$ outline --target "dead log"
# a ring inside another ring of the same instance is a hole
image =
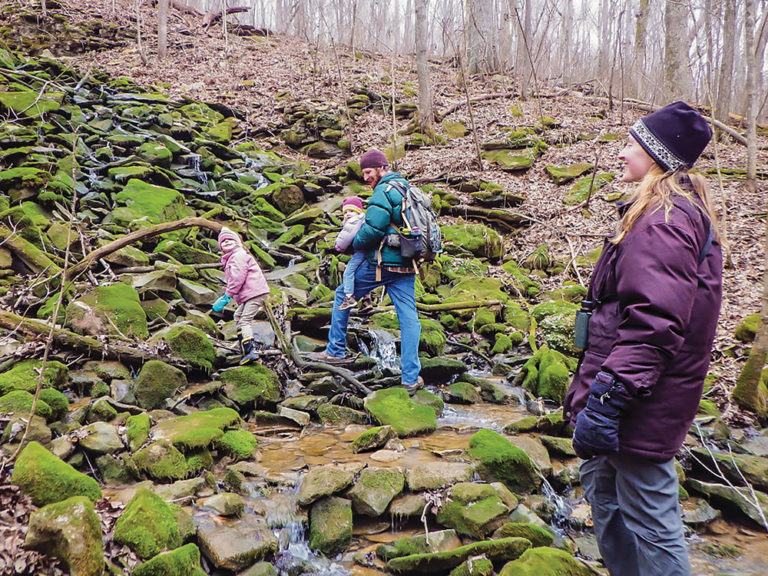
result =
[[[204,17],[202,22],[203,26],[208,27],[213,24],[220,20],[222,16],[222,10],[217,12],[208,12]],[[246,12],[252,8],[248,7],[241,6],[237,7],[228,8],[226,12],[227,15]]]
[[[528,225],[535,220],[531,218],[519,213],[501,209],[489,209],[480,207],[464,205],[458,206],[446,206],[441,208],[441,211],[449,215],[480,220],[496,226],[507,232],[511,232]]]
[[[95,338],[80,335],[62,328],[54,328],[53,339],[56,344],[63,347],[74,349],[91,357],[103,358],[142,363],[151,359],[160,359],[167,363],[183,368],[189,366],[188,362],[181,358],[160,352],[157,348],[147,346],[143,348],[118,341],[103,342]],[[29,337],[48,336],[51,328],[49,323],[34,319],[25,318],[6,311],[0,311],[0,327]]]
[[[37,274],[45,272],[48,277],[53,276],[61,271],[60,267],[55,263],[41,250],[23,238],[16,231],[0,225],[0,245],[9,250],[32,271]]]
[[[173,231],[193,227],[199,227],[206,228],[218,234],[223,225],[217,222],[197,217],[190,217],[177,221],[162,223],[135,231],[120,238],[88,254],[84,259],[67,270],[67,277],[72,278],[93,266],[102,258],[124,247],[146,238]]]

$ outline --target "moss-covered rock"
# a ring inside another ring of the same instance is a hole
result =
[[[115,524],[114,533],[115,542],[126,545],[134,551],[139,558],[146,559],[153,557],[165,549],[175,549],[183,543],[173,510],[164,500],[146,488],[140,487],[136,492]]]
[[[0,394],[5,394],[14,390],[22,390],[33,393],[36,388],[42,366],[42,361],[30,359],[18,362],[9,370],[0,374]],[[67,384],[69,371],[67,366],[57,361],[48,361],[43,375],[43,387],[63,390]]]
[[[506,171],[515,172],[529,169],[533,164],[537,154],[532,148],[524,151],[513,149],[502,149],[484,150],[481,156],[486,160],[499,166],[502,170]]]
[[[55,456],[36,442],[30,442],[21,452],[16,461],[11,479],[11,483],[19,486],[24,493],[30,496],[36,506],[42,506],[67,499],[73,496],[84,496],[93,501],[99,500],[102,496],[98,483],[93,479],[79,472],[72,467]]]
[[[170,481],[181,480],[187,477],[189,471],[186,458],[169,440],[159,440],[136,452],[131,458],[130,463],[136,474],[145,474],[152,479],[160,481]]]
[[[317,414],[322,424],[327,425],[354,424],[364,424],[368,421],[365,413],[345,406],[325,403],[317,408]]]
[[[419,350],[424,352],[431,357],[440,357],[443,355],[447,338],[444,327],[438,322],[429,318],[419,318],[419,322],[421,326],[421,333],[419,343]]]
[[[211,370],[216,357],[214,346],[210,339],[203,331],[196,327],[184,324],[177,324],[157,334],[153,339],[165,341],[172,353],[187,361],[193,367],[207,371]]]
[[[280,381],[276,373],[259,363],[255,363],[250,365],[228,369],[222,372],[219,377],[224,384],[223,391],[225,396],[240,406],[246,408],[253,406],[258,408],[265,407],[271,407],[281,400]]]
[[[565,204],[570,205],[575,205],[586,201],[588,197],[592,198],[607,184],[614,180],[614,175],[610,173],[602,173],[594,176],[588,176],[577,181],[569,190],[564,200]]]
[[[480,494],[474,495],[467,501],[463,502],[453,498],[445,501],[437,515],[437,520],[441,525],[455,529],[458,533],[478,540],[482,539],[499,527],[504,521],[509,510],[490,486],[481,486],[490,490],[488,494]],[[453,491],[454,495],[462,485],[455,485]]]
[[[555,184],[561,185],[571,181],[589,172],[595,168],[592,164],[573,164],[571,165],[557,166],[549,165],[545,167],[545,171]]]
[[[104,569],[104,562],[101,523],[95,512],[93,504],[86,496],[74,496],[63,501],[49,504],[32,513],[29,521],[29,525],[24,544],[25,548],[37,550],[61,559],[73,576],[101,576]]]
[[[761,319],[761,313],[755,313],[746,317],[740,322],[735,331],[735,337],[739,340],[746,343],[752,342],[754,340],[760,325]]]
[[[533,462],[526,453],[501,435],[491,430],[483,429],[474,434],[470,439],[468,450],[468,455],[478,461],[478,471],[483,479],[487,481],[499,481],[503,483],[514,492],[530,492],[534,490],[541,484],[541,480],[536,473]]]
[[[537,397],[547,398],[559,403],[563,402],[569,385],[571,364],[565,356],[556,350],[552,350],[543,345],[523,366],[522,370],[518,375],[518,379],[522,378],[522,386]]]
[[[200,552],[196,544],[190,543],[165,553],[156,556],[145,563],[138,566],[132,571],[133,576],[205,576],[205,572],[202,571],[200,564]]]
[[[516,560],[506,564],[499,573],[499,576],[540,576],[545,574],[567,576],[588,576],[595,573],[590,568],[566,552],[555,548],[537,547],[526,551]]]
[[[461,542],[458,538],[454,530],[441,530],[443,531],[430,532],[427,536],[421,535],[403,538],[397,540],[389,544],[385,544],[377,547],[376,554],[384,560],[416,554],[434,553],[435,552],[451,550],[460,546]],[[420,514],[423,507],[423,500],[418,512]]]
[[[84,296],[71,302],[66,309],[67,323],[75,332],[96,336],[108,334],[114,337],[129,337],[148,338],[148,329],[146,315],[140,303],[139,296],[135,289],[127,284],[119,283],[109,286],[98,286]]]
[[[500,235],[494,230],[482,224],[459,223],[461,224],[441,226],[445,251],[451,254],[469,253],[475,256],[492,260],[498,260],[503,254],[503,245]]]
[[[240,424],[240,416],[234,409],[224,407],[220,407],[162,421],[152,430],[154,439],[168,439],[179,449],[186,452],[210,447],[223,436],[226,429]]]
[[[497,566],[518,558],[532,546],[528,540],[521,538],[506,538],[502,539],[478,542],[462,546],[449,551],[427,554],[416,554],[392,559],[387,564],[387,569],[395,573],[416,576],[427,574],[439,574],[449,572],[471,557],[484,555]],[[539,574],[547,574],[545,571]]]
[[[473,404],[482,401],[479,389],[468,382],[460,381],[449,386],[446,396],[446,400],[450,403]]]
[[[369,429],[360,434],[351,444],[352,451],[356,453],[374,450],[385,445],[387,441],[395,437],[396,435],[390,426],[377,426]]]
[[[435,413],[431,408],[415,404],[411,399],[404,388],[392,388],[378,391],[365,398],[365,409],[379,424],[391,426],[398,436],[409,436],[434,431],[437,425]]]
[[[365,468],[361,473],[357,482],[348,493],[352,501],[354,512],[368,516],[377,517],[383,515],[393,498],[399,494],[404,488],[404,476],[398,470]]]
[[[353,483],[355,476],[355,470],[347,467],[331,464],[317,467],[315,467],[309,470],[302,480],[301,486],[299,490],[298,501],[299,505],[306,506],[326,496],[330,496],[346,489]]]
[[[236,430],[228,430],[214,443],[217,449],[230,456],[235,460],[241,460],[253,458],[254,451],[258,444],[256,437],[251,432],[241,429]]]
[[[161,407],[166,399],[172,397],[176,391],[185,389],[187,385],[186,375],[180,369],[158,360],[150,360],[143,365],[134,385],[134,393],[139,405],[143,408],[150,409]]]
[[[14,390],[0,397],[0,414],[9,415],[16,415],[24,417],[28,416],[34,402],[34,395],[23,390]],[[47,421],[52,421],[53,410],[45,401],[39,398],[34,413]]]
[[[125,187],[114,198],[121,206],[112,211],[109,217],[112,221],[120,225],[129,226],[135,222],[145,221],[150,224],[155,224],[167,221],[179,220],[194,213],[186,204],[184,197],[175,190],[149,184],[135,178],[129,180]]]
[[[350,500],[336,497],[327,497],[315,503],[310,512],[310,532],[309,543],[311,548],[327,555],[333,555],[343,550],[351,542],[353,516]]]
[[[551,532],[536,524],[520,522],[508,522],[500,527],[494,532],[493,537],[498,538],[516,537],[525,538],[530,541],[533,547],[548,546],[552,545],[554,538]]]
[[[494,570],[493,563],[488,559],[482,556],[469,559],[458,566],[450,572],[449,576],[492,576]]]

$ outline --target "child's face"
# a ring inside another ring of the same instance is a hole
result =
[[[220,245],[223,252],[227,253],[231,251],[237,247],[237,243],[234,239],[230,238],[225,238]]]
[[[355,211],[353,210],[344,210],[343,213],[343,218],[345,221],[352,217],[355,213]]]

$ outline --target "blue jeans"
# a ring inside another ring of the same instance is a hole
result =
[[[417,382],[421,366],[418,353],[421,328],[415,302],[415,274],[405,274],[381,270],[381,281],[376,281],[376,267],[366,259],[358,268],[355,278],[354,298],[358,299],[380,286],[384,286],[387,294],[393,302],[400,326],[401,334],[401,379],[403,384],[411,385]],[[328,344],[325,352],[331,356],[344,357],[346,348],[346,336],[350,311],[338,309],[344,298],[344,284],[336,288]]]
[[[355,276],[360,265],[366,261],[366,253],[363,251],[355,251],[347,263],[343,276],[343,290],[345,296],[353,295],[355,286]]]
[[[599,549],[605,564],[612,576],[690,576],[690,567],[678,502],[678,481],[673,459],[666,462],[655,462],[633,455],[619,453],[594,457],[582,464],[580,474],[585,495],[591,506],[595,533]]]

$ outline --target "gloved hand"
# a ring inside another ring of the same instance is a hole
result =
[[[232,297],[226,294],[224,294],[217,299],[212,306],[212,310],[216,312],[221,312],[225,307],[232,299]]]
[[[619,446],[618,432],[621,414],[628,406],[630,402],[630,397],[623,385],[612,374],[605,372],[600,372],[590,386],[589,394],[586,406],[577,416],[573,439],[573,447],[578,456],[584,460],[596,455],[609,454],[618,452]]]

